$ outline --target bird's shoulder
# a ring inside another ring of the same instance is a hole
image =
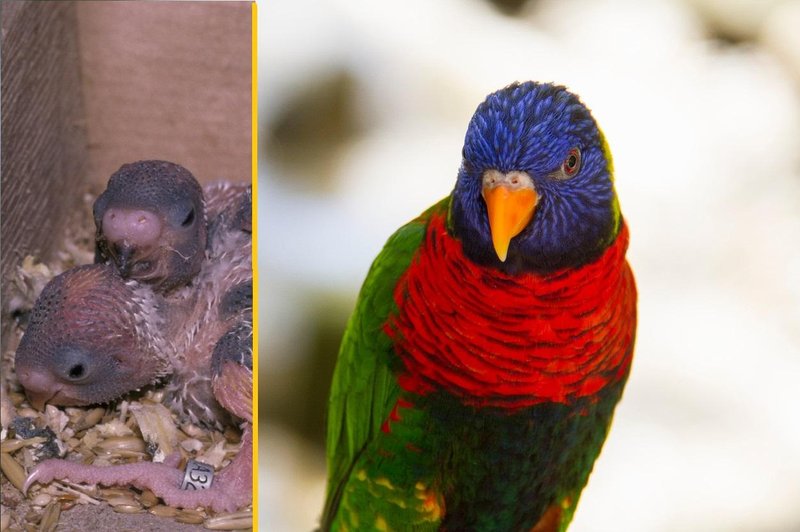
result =
[[[398,397],[399,389],[391,364],[393,340],[382,331],[390,314],[397,309],[394,296],[397,284],[411,263],[424,238],[431,217],[438,214],[446,214],[450,200],[445,198],[397,230],[387,241],[382,250],[373,262],[366,277],[346,329],[339,353],[332,383],[328,414],[327,453],[329,474],[328,493],[325,514],[330,516],[335,509],[338,492],[346,481],[350,468],[363,448],[377,435]]]

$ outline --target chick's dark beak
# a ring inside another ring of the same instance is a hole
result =
[[[122,277],[126,278],[130,275],[133,262],[132,259],[136,251],[134,247],[126,242],[113,245],[114,251],[114,255],[113,253],[114,260]]]

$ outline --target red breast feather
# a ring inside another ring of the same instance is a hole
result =
[[[631,361],[636,319],[636,289],[630,269],[624,258],[628,243],[628,228],[623,224],[615,241],[597,261],[575,269],[563,269],[550,274],[507,275],[493,268],[478,266],[465,258],[459,242],[447,234],[445,216],[437,215],[431,219],[424,244],[396,288],[395,297],[399,312],[389,319],[384,329],[396,342],[396,351],[405,366],[398,382],[406,390],[424,395],[437,390],[447,390],[469,405],[498,407],[513,410],[545,402],[570,403],[579,398],[590,396],[627,375]]]

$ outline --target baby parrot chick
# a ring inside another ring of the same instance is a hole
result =
[[[204,260],[207,236],[207,226],[203,190],[192,174],[180,165],[165,161],[145,160],[124,165],[110,177],[106,190],[95,201],[93,212],[96,228],[96,262],[111,261],[125,278],[135,279],[152,286],[156,291],[165,292],[186,284],[197,275]]]
[[[54,479],[109,485],[129,485],[150,489],[168,504],[183,507],[205,506],[217,511],[231,511],[251,503],[252,437],[252,283],[250,226],[241,221],[251,204],[249,186],[224,184],[208,187],[215,199],[213,214],[206,222],[202,189],[193,208],[203,228],[193,231],[203,242],[197,273],[187,277],[183,266],[176,269],[172,254],[161,254],[156,247],[141,247],[141,238],[126,259],[111,254],[109,262],[74,268],[51,280],[37,301],[16,355],[16,373],[33,405],[85,405],[108,402],[147,385],[163,385],[167,404],[184,420],[218,428],[233,422],[243,424],[242,447],[232,463],[216,475],[210,489],[194,491],[180,489],[183,473],[176,468],[180,455],[168,456],[164,463],[142,463],[104,467],[89,466],[64,460],[48,460],[38,465],[27,479],[26,488],[35,482],[46,483]],[[168,217],[157,219],[167,228]],[[174,237],[171,245],[184,246]],[[149,262],[139,270],[139,261]],[[145,272],[160,272],[155,277]]]

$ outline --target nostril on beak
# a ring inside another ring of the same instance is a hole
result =
[[[156,214],[143,209],[109,208],[104,214],[101,222],[102,232],[108,240],[115,242],[127,241],[142,246],[152,245],[157,242],[162,230],[162,222]]]

